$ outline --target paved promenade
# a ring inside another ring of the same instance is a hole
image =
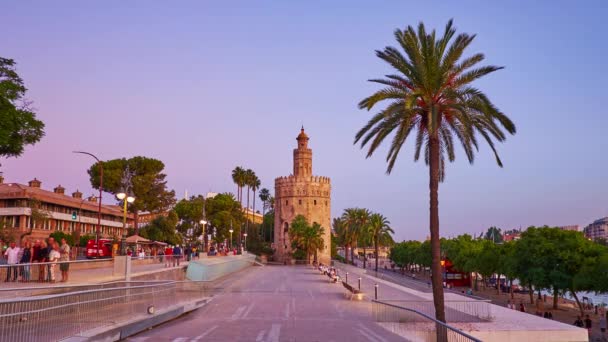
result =
[[[350,301],[345,298],[345,290],[341,284],[331,284],[326,276],[321,275],[310,267],[299,267],[267,266],[265,267],[252,267],[224,280],[217,285],[223,289],[210,303],[195,312],[128,339],[130,341],[254,341],[258,342],[291,341],[366,341],[377,342],[400,341],[404,339],[383,329],[372,321],[370,301]],[[373,281],[363,281],[363,290],[373,296]]]

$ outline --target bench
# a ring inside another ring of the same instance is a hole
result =
[[[338,280],[338,276],[332,276],[330,272],[329,272],[327,273],[326,273],[330,281],[331,282],[336,283]]]
[[[349,284],[343,281],[342,283],[344,287],[345,288],[349,291],[348,294],[350,295],[350,299],[351,301],[353,297],[355,297],[359,300],[361,300],[363,297],[363,292]]]

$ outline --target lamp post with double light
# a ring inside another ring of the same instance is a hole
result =
[[[126,243],[126,229],[127,209],[128,203],[133,203],[135,200],[135,198],[126,194],[126,193],[121,192],[115,195],[119,200],[123,201],[123,226],[121,244],[121,251],[123,255],[125,255]]]

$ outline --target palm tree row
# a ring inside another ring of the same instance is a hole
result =
[[[418,160],[422,154],[429,168],[430,218],[430,229],[432,257],[432,280],[436,319],[445,322],[444,300],[440,259],[440,246],[438,196],[439,183],[445,179],[445,160],[453,162],[455,158],[455,139],[461,144],[469,162],[473,163],[475,153],[478,149],[478,139],[484,140],[490,147],[498,165],[503,166],[495,148],[495,142],[505,141],[506,133],[514,134],[516,130],[514,123],[491,102],[487,95],[471,85],[475,81],[503,67],[477,65],[484,60],[484,55],[479,53],[463,58],[465,51],[476,36],[463,33],[457,35],[450,19],[441,37],[434,30],[428,34],[422,22],[416,28],[409,26],[404,30],[395,30],[394,35],[400,49],[388,46],[383,51],[376,51],[376,55],[391,66],[395,72],[380,79],[369,80],[385,87],[359,102],[359,108],[369,110],[381,103],[387,103],[386,107],[378,112],[356,134],[354,144],[360,143],[361,148],[368,146],[367,158],[372,156],[390,134],[394,133],[386,159],[388,164],[387,173],[391,173],[401,150],[410,134],[415,136],[414,161]]]
[[[334,233],[338,240],[338,244],[344,247],[346,264],[349,262],[349,249],[351,263],[354,259],[354,250],[358,245],[362,246],[364,255],[366,255],[366,248],[371,244],[373,244],[375,259],[375,270],[378,271],[378,262],[379,246],[391,246],[394,242],[391,235],[394,233],[387,218],[378,213],[374,213],[365,208],[349,208],[344,210],[342,216],[333,220],[333,227]],[[364,257],[364,269],[366,266],[366,257]]]
[[[243,195],[243,188],[247,186],[246,213],[246,226],[245,233],[249,232],[248,231],[249,225],[249,216],[248,218],[249,206],[250,192],[253,191],[253,204],[252,215],[251,220],[254,221],[255,209],[255,203],[256,191],[260,188],[261,182],[253,170],[249,169],[244,169],[243,167],[237,166],[232,172],[232,177],[233,181],[237,186],[237,197],[242,209]]]

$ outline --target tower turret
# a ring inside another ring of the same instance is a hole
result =
[[[293,173],[295,177],[310,177],[312,174],[312,150],[308,148],[308,144],[309,138],[304,131],[304,127],[302,126],[300,134],[297,136],[298,146],[293,152]]]

